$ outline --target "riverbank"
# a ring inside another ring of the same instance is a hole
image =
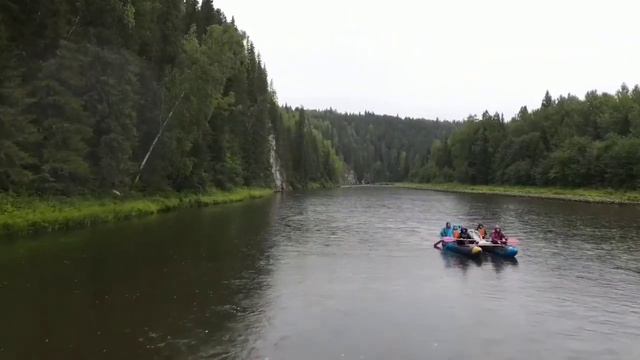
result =
[[[631,204],[640,204],[640,191],[625,191],[606,189],[574,189],[543,187],[507,186],[477,185],[469,185],[453,183],[445,183],[441,184],[435,183],[422,184],[406,183],[397,183],[392,186],[412,189],[467,193],[488,194],[493,194],[524,197],[556,199],[585,202],[602,203]]]
[[[244,188],[226,192],[218,191],[205,194],[172,194],[159,196],[126,198],[102,199],[80,198],[65,198],[47,199],[4,196],[0,195],[0,234],[23,234],[52,231],[90,226],[95,224],[112,222],[170,211],[179,208],[211,206],[265,197],[273,193],[271,189],[251,188]]]

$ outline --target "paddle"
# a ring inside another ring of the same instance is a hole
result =
[[[506,244],[506,245],[511,246],[516,246],[520,244],[519,240],[515,238],[508,238]],[[490,242],[491,242],[491,239],[484,239],[485,241]]]
[[[520,241],[516,238],[508,238],[507,242],[507,246],[508,245],[516,246],[520,244]],[[457,239],[450,237],[445,237],[441,239],[441,240],[446,243],[453,242],[462,239]],[[490,239],[483,239],[486,241],[490,242]]]
[[[443,237],[434,244],[434,247],[437,249],[441,249],[437,246],[442,243],[444,248],[444,244],[451,243],[462,239],[456,239],[452,237]]]
[[[507,243],[507,245],[519,245],[520,243],[520,241],[516,238],[508,238]]]
[[[446,237],[441,239],[444,243],[448,243],[458,241],[463,241],[461,240],[467,241],[471,240],[472,241],[476,241],[473,239],[458,239],[450,237]]]

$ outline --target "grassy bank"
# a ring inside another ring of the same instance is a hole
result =
[[[432,183],[426,184],[400,183],[393,186],[406,188],[428,190],[451,192],[473,193],[484,194],[495,194],[513,196],[557,199],[587,202],[640,204],[640,191],[625,191],[605,189],[576,189],[541,187],[503,186],[468,185],[453,183],[446,183],[442,184]]]
[[[228,192],[213,192],[205,194],[172,194],[160,196],[112,199],[69,198],[59,199],[45,199],[4,196],[0,195],[0,234],[24,234],[90,226],[94,224],[111,222],[164,212],[179,208],[198,207],[237,202],[249,199],[265,197],[273,192],[268,189],[240,189]]]

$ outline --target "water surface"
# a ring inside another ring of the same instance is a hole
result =
[[[0,244],[0,358],[250,359],[640,359],[640,242],[634,235],[640,233],[640,207],[370,187],[282,195],[256,201],[204,209],[193,209],[84,230],[36,237]],[[479,262],[441,253],[431,246],[441,226],[448,220],[470,224],[500,224],[508,234],[522,239],[517,263],[488,257]]]

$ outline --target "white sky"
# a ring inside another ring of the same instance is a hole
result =
[[[371,0],[214,0],[214,5],[222,9],[228,17],[235,16],[237,25],[251,37],[265,62],[281,103],[309,108],[333,108],[341,111],[361,112],[365,110],[394,115],[431,118],[458,119],[487,110],[503,112],[508,119],[523,105],[538,107],[546,89],[554,96],[571,93],[582,97],[590,89],[613,92],[625,81],[630,87],[640,81],[640,0],[441,0],[397,0],[393,1]]]

